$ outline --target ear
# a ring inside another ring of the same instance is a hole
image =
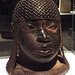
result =
[[[8,62],[7,63],[6,70],[7,68],[8,73],[11,73],[15,67],[17,58],[17,54],[18,42],[18,32],[17,28],[13,29],[14,30],[13,34],[14,32],[14,47],[12,51]]]
[[[61,23],[60,24],[60,49],[62,46],[62,34]]]
[[[62,37],[62,33],[61,22],[60,25],[60,48],[62,53],[60,53],[64,56],[63,46]]]

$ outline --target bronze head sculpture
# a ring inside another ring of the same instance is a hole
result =
[[[62,43],[62,37],[61,26],[61,22],[60,15],[58,9],[53,0],[20,0],[17,4],[14,10],[12,17],[12,21],[13,33],[15,41],[14,48],[12,51],[11,55],[6,68],[10,75],[42,75],[61,75],[65,74],[68,70],[69,69],[69,65],[64,55]]]

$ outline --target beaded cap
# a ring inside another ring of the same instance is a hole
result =
[[[60,22],[60,16],[57,5],[55,4],[53,0],[20,0],[17,4],[14,10],[12,17],[12,21],[13,23],[18,22],[23,19],[24,20],[31,20],[40,19],[38,20],[43,19],[48,20],[46,19],[51,20],[55,20]]]

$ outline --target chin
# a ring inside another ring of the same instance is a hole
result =
[[[34,58],[33,61],[37,63],[47,63],[52,61],[56,56],[49,56],[51,57],[46,57]]]

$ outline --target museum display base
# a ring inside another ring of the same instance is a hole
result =
[[[70,69],[69,70],[65,75],[75,75],[75,65],[74,67],[75,63],[75,59],[74,61],[75,57],[75,55],[69,51],[67,49],[65,52],[65,55],[70,65]],[[9,58],[9,56],[4,56],[6,57],[0,57],[0,75],[8,75],[7,71],[6,70],[6,64]],[[66,49],[66,48],[65,47],[65,49]]]

